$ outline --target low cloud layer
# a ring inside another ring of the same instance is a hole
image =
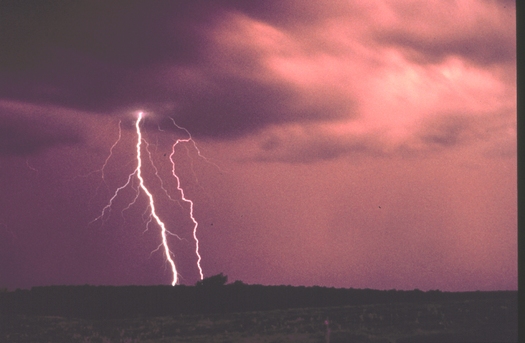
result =
[[[78,144],[82,142],[83,138],[76,125],[70,125],[57,113],[53,111],[44,111],[41,107],[35,106],[28,106],[17,103],[10,103],[0,102],[0,111],[2,120],[0,122],[0,155],[27,156],[37,154],[53,147]]]

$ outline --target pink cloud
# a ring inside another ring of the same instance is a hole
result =
[[[260,153],[263,159],[285,159],[301,151],[319,148],[318,140],[326,140],[325,158],[335,157],[357,151],[379,151],[369,143],[375,141],[383,146],[381,152],[395,151],[425,137],[426,128],[452,115],[470,122],[480,122],[467,118],[474,117],[499,121],[499,128],[511,134],[515,121],[515,80],[510,76],[515,69],[515,60],[512,56],[514,28],[512,24],[512,9],[495,2],[472,2],[452,5],[441,2],[414,3],[401,1],[393,3],[380,3],[359,7],[358,15],[349,15],[350,7],[337,13],[330,12],[325,8],[315,21],[288,26],[273,25],[238,13],[229,14],[214,31],[215,47],[214,61],[220,63],[222,72],[243,78],[284,85],[294,93],[286,101],[283,110],[296,114],[293,124],[266,127],[263,137],[279,137],[280,153],[275,143],[272,149],[268,149],[268,138],[262,138],[264,144]],[[390,37],[394,36],[414,40],[426,41],[436,46],[415,45],[408,50],[407,45]],[[490,44],[496,41],[506,46],[501,58],[490,55]],[[315,110],[318,125],[313,127],[311,122],[301,123],[301,113]],[[464,42],[472,40],[476,36],[474,52],[455,49]],[[424,64],[413,56],[415,49],[428,57]],[[478,130],[472,125],[466,125],[462,130]],[[462,135],[476,136],[475,132],[467,133],[462,131]],[[494,139],[496,135],[485,135],[485,139]],[[490,63],[482,63],[484,57],[491,59]],[[312,151],[311,156],[323,155]]]

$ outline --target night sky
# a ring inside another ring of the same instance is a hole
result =
[[[173,143],[189,136],[171,121],[189,130],[201,154],[191,142],[177,144],[173,158],[186,197],[193,201],[204,276],[223,274],[250,284],[459,291],[517,289],[516,38],[514,1],[479,0],[445,1],[316,1],[312,0],[228,1],[63,1],[1,1],[0,14],[0,287],[12,289],[46,285],[136,285],[171,284],[172,274],[161,247],[160,229],[149,216],[147,198],[134,175],[106,212],[102,210],[137,167],[135,123],[141,110],[143,177],[155,200],[157,212],[173,235],[168,238],[182,285],[200,280],[188,204],[180,199],[170,160]]]

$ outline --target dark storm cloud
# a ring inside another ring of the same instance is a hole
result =
[[[0,25],[1,32],[0,41],[3,51],[0,57],[0,96],[12,99],[49,103],[90,110],[110,110],[129,103],[135,94],[129,90],[137,87],[132,76],[135,71],[153,64],[165,62],[181,64],[198,62],[201,39],[197,26],[199,15],[199,6],[190,6],[190,1],[174,2],[164,1],[153,7],[147,1],[56,1],[50,2],[30,1],[26,2],[8,2],[2,6]]]
[[[2,8],[0,45],[4,47],[0,60],[0,98],[33,103],[56,105],[104,114],[109,114],[121,110],[153,109],[157,114],[172,117],[197,135],[216,138],[235,138],[272,124],[297,120],[311,120],[321,116],[330,118],[338,115],[336,107],[324,104],[300,110],[292,110],[291,105],[300,100],[294,88],[282,82],[250,78],[247,74],[259,64],[257,53],[239,48],[226,53],[227,62],[214,55],[218,48],[212,37],[218,23],[229,13],[245,13],[270,20],[273,12],[276,21],[289,11],[276,11],[278,2],[255,3],[234,1],[161,1],[153,3],[146,1],[59,1],[47,2],[32,1],[28,2],[7,2]],[[205,82],[195,87],[177,75],[166,75],[164,68],[181,70],[185,68],[199,71]],[[231,74],[222,71],[226,63],[241,65],[246,69],[246,74]],[[176,110],[162,110],[164,104],[175,104]]]
[[[291,0],[277,0],[257,1],[235,0],[224,0],[220,2],[224,9],[232,11],[239,11],[259,20],[270,23],[277,26],[290,28],[296,26],[300,26],[316,24],[324,20],[328,17],[336,17],[342,14],[352,13],[353,4],[349,2],[339,4],[330,2],[319,3],[315,1]]]
[[[237,137],[247,133],[253,133],[268,125],[285,123],[294,121],[303,122],[313,121],[322,118],[327,119],[339,117],[343,115],[337,105],[330,104],[325,102],[301,109],[292,108],[295,103],[301,101],[299,94],[292,87],[278,83],[256,82],[237,77],[225,77],[218,79],[214,79],[215,85],[204,89],[195,95],[190,95],[186,98],[181,98],[182,106],[177,119],[185,126],[198,135],[222,137]]]
[[[19,155],[24,156],[36,154],[54,146],[69,145],[76,144],[81,142],[81,138],[78,133],[63,125],[43,120],[37,117],[32,118],[26,117],[6,117],[0,113],[1,120],[0,123],[0,155],[8,156],[9,155]]]
[[[512,9],[507,9],[490,16],[492,6],[503,9],[504,3],[486,2],[481,11],[471,16],[439,2],[426,5],[378,3],[370,8],[347,2],[322,4],[306,1],[242,1],[238,0],[204,1],[96,1],[4,1],[0,13],[0,45],[5,48],[0,56],[0,99],[58,106],[106,115],[143,110],[155,113],[161,122],[171,124],[167,117],[172,117],[199,138],[229,139],[243,137],[281,124],[323,122],[338,119],[352,119],[362,114],[367,95],[359,87],[373,78],[365,61],[379,62],[389,55],[368,46],[379,43],[382,49],[392,46],[407,53],[409,57],[427,62],[436,61],[452,54],[483,64],[513,61],[512,30],[503,21]],[[465,25],[450,26],[448,21],[440,22],[451,13],[455,14],[449,21],[458,22],[457,17],[465,17]],[[391,7],[397,19],[392,26],[388,14]]]
[[[199,7],[200,1],[157,1],[154,7],[147,1],[57,1],[48,2],[37,1],[11,2],[2,2],[2,46],[7,47],[0,60],[2,69],[32,70],[46,67],[55,49],[71,50],[107,63],[137,67],[157,61],[167,60],[190,63],[198,59],[199,37],[197,25],[210,7]]]
[[[238,136],[246,132],[251,132],[270,123],[286,120],[286,101],[292,96],[290,89],[276,85],[258,83],[238,78],[229,77],[215,81],[217,86],[204,89],[195,96],[190,96],[185,99],[181,99],[183,103],[179,118],[182,124],[190,128],[194,133],[209,136],[217,135]]]

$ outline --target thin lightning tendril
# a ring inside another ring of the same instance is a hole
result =
[[[198,258],[197,263],[198,268],[200,273],[201,281],[204,277],[203,272],[200,263],[202,258],[199,252],[199,241],[197,235],[198,222],[196,220],[193,213],[194,205],[192,201],[185,197],[184,191],[181,185],[180,179],[176,173],[175,168],[175,163],[173,157],[175,153],[175,149],[177,145],[181,142],[185,143],[190,142],[192,143],[199,157],[203,158],[206,162],[211,163],[201,153],[190,133],[187,129],[178,125],[173,118],[170,117],[171,120],[176,127],[181,130],[185,131],[188,136],[188,139],[177,139],[172,148],[172,152],[169,157],[172,164],[172,175],[176,178],[177,182],[177,188],[181,195],[181,199],[186,202],[190,204],[190,216],[193,223],[194,223],[193,234],[196,246],[195,252]],[[193,170],[193,161],[192,163],[192,172]]]
[[[110,212],[113,204],[113,202],[118,195],[120,191],[127,187],[131,183],[133,176],[137,174],[137,170],[136,170],[128,176],[128,179],[126,183],[122,186],[117,188],[114,194],[110,199],[108,203],[103,209],[100,216],[99,216],[93,220],[88,224],[90,224],[100,219],[103,220],[105,215],[106,211]],[[134,203],[138,196],[138,194],[133,201],[124,210],[128,208]]]
[[[175,148],[179,142],[188,142],[192,140],[191,136],[187,139],[178,139],[172,147],[172,151],[169,157],[172,164],[172,173],[175,178],[177,182],[177,188],[181,195],[181,199],[186,202],[190,204],[190,215],[191,219],[194,224],[193,232],[193,236],[196,244],[195,252],[198,258],[197,263],[201,279],[202,281],[203,277],[203,272],[200,263],[202,258],[199,252],[199,241],[197,237],[197,233],[198,223],[195,218],[193,212],[194,205],[193,202],[185,197],[184,191],[181,185],[180,179],[176,173],[175,168],[175,163],[173,159],[175,152]]]
[[[100,170],[101,174],[101,178],[103,179],[104,183],[106,183],[105,176],[105,167],[106,167],[108,162],[112,156],[113,155],[113,151],[114,149],[121,139],[122,135],[121,122],[121,120],[119,120],[119,129],[118,138],[111,147],[110,150],[109,154]]]
[[[33,171],[38,173],[38,170],[32,166],[29,162],[29,159],[26,159],[26,166]]]

